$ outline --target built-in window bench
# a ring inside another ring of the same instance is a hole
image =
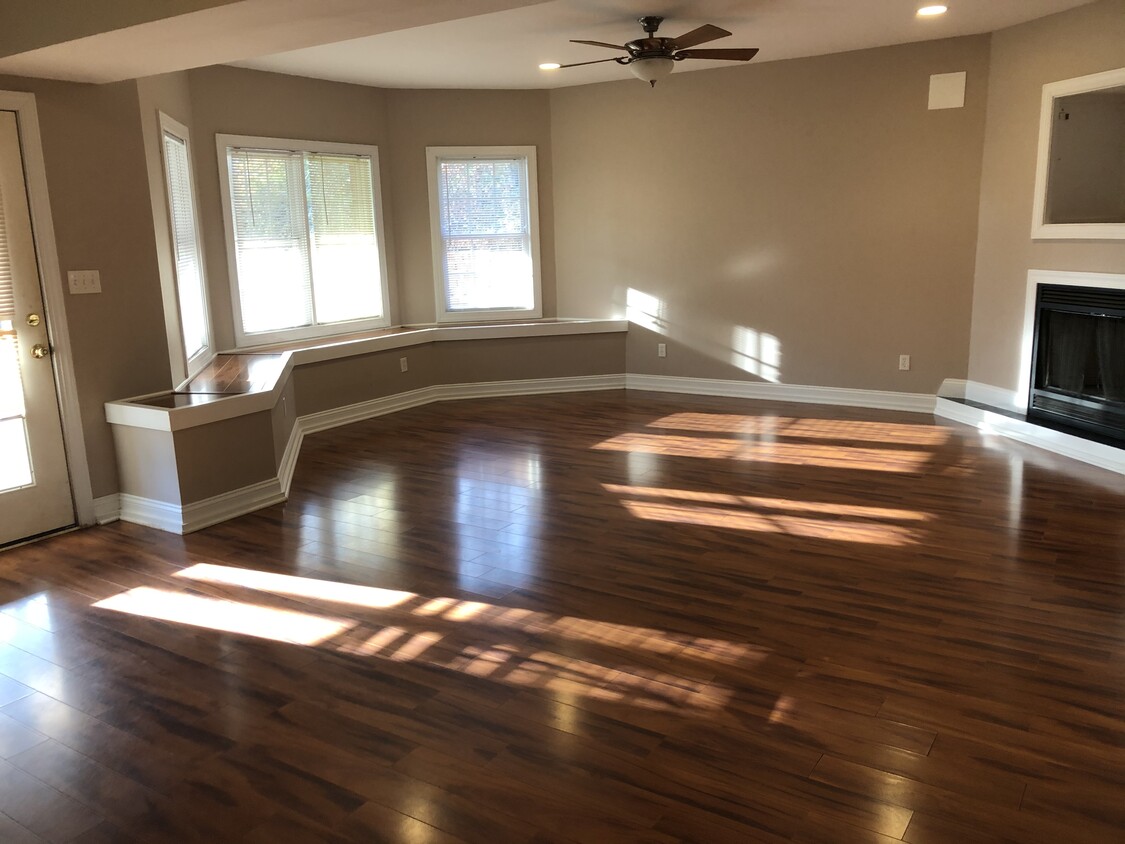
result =
[[[120,479],[120,518],[181,534],[285,500],[303,435],[359,420],[436,401],[476,397],[624,388],[626,320],[539,320],[517,324],[409,326],[277,348],[220,354],[202,371],[177,390],[106,403],[106,416],[112,427]]]

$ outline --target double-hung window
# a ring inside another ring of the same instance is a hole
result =
[[[467,321],[541,316],[538,220],[535,147],[427,147],[434,270],[439,321]]]
[[[228,247],[236,340],[240,347],[364,330],[389,324],[386,264],[377,149],[372,146],[219,135],[217,140]]]
[[[186,127],[160,112],[161,146],[168,211],[169,233],[173,265],[174,291],[166,294],[166,318],[172,367],[176,380],[183,380],[196,374],[213,356],[203,257],[200,242],[189,133]]]

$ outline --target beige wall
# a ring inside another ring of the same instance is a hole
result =
[[[934,393],[945,377],[963,377],[966,372],[973,258],[987,79],[988,37],[972,37],[804,59],[671,75],[652,90],[635,80],[551,91],[559,312],[563,316],[624,316],[630,288],[658,302],[659,329],[669,346],[668,359],[657,359],[655,339],[639,334],[630,341],[628,371],[755,380],[774,363],[756,360],[777,338],[781,381],[788,383]],[[965,109],[927,111],[929,75],[957,71],[969,73]],[[898,354],[913,354],[913,371],[897,371]]]
[[[305,415],[422,388],[434,384],[433,344],[398,350],[392,350],[296,367],[293,374],[298,415]],[[407,373],[400,372],[399,358],[407,356],[409,364]]]
[[[379,146],[389,269],[394,283],[391,287],[392,322],[403,324],[430,323],[436,319],[425,148],[436,145],[533,145],[537,147],[544,313],[554,315],[554,253],[549,99],[546,91],[478,91],[386,90],[227,67],[212,67],[189,72],[197,177],[209,281],[219,348],[232,348],[234,339],[214,135],[220,133],[372,144]]]
[[[189,71],[192,104],[194,157],[202,230],[216,342],[219,350],[234,348],[234,332],[230,301],[230,287],[215,141],[216,133],[379,145],[381,179],[386,194],[391,165],[383,151],[388,138],[385,93],[380,89],[221,66]],[[386,231],[394,232],[393,200],[385,195],[384,207]],[[388,262],[393,278],[394,245],[388,242]]]
[[[219,348],[233,344],[214,134],[221,132],[379,144],[397,322],[430,322],[434,314],[424,151],[427,145],[533,144],[538,148],[545,312],[551,316],[623,316],[630,287],[661,304],[653,331],[642,313],[626,341],[616,337],[605,371],[620,371],[615,354],[625,355],[631,372],[751,379],[773,374],[764,351],[776,338],[780,379],[787,383],[933,392],[945,377],[965,377],[1014,388],[1027,268],[1125,272],[1125,244],[1029,241],[1039,96],[1042,83],[1125,65],[1125,0],[1105,0],[994,35],[985,36],[675,75],[650,90],[636,80],[552,91],[390,91],[221,67],[101,87],[0,76],[0,89],[32,91],[37,97],[61,268],[101,270],[103,295],[65,297],[94,493],[98,497],[121,489],[102,402],[168,388],[170,377],[159,280],[163,241],[154,230],[155,112],[159,106],[192,128],[205,249]],[[438,361],[412,350],[410,374],[395,373],[397,354],[355,365],[322,383],[297,381],[292,399],[301,412],[372,397],[408,381],[424,386]],[[967,108],[932,112],[925,109],[929,74],[967,70]],[[510,350],[488,350],[452,362],[471,380],[522,377]],[[290,423],[274,416],[262,427],[275,452]],[[914,355],[912,372],[896,371],[899,353]],[[668,358],[655,357],[655,343],[668,343]]]
[[[438,342],[300,366],[292,373],[298,415],[305,415],[435,385],[617,374],[625,371],[625,335],[621,333]],[[408,372],[402,372],[399,363],[401,357],[408,357]]]
[[[386,91],[390,124],[390,156],[393,163],[390,186],[394,202],[402,324],[430,323],[436,319],[435,289],[432,258],[426,160],[426,146],[532,145],[537,148],[540,242],[544,316],[555,316],[555,254],[550,116],[550,101],[547,91],[393,90]]]
[[[246,416],[241,416],[204,426],[183,429],[173,433],[176,471],[178,477],[180,499],[185,505],[276,477],[276,469],[273,411],[262,411]]]
[[[1028,269],[1125,273],[1125,242],[1106,242],[1030,240],[1041,94],[1043,84],[1125,66],[1125,0],[1106,0],[995,33],[993,39],[986,132],[980,200],[980,225],[976,260],[969,379],[1008,389],[1018,388],[1025,294]]]
[[[6,0],[3,11],[3,26],[0,30],[0,56],[7,56],[46,46],[177,15],[229,4],[240,0],[162,0],[158,3],[146,0],[35,0],[30,4]]]
[[[103,293],[96,295],[65,295],[84,434],[94,496],[116,492],[119,488],[112,436],[104,414],[104,401],[166,389],[170,379],[154,242],[153,221],[135,82],[98,86],[52,82],[15,77],[0,77],[0,90],[29,91],[36,95],[52,214],[61,271],[80,269],[100,269]]]

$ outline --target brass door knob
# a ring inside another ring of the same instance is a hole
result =
[[[51,353],[48,347],[42,344],[36,344],[32,347],[31,352],[32,356],[37,359],[41,359],[46,357]]]

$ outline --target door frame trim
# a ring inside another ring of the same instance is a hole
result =
[[[16,112],[35,248],[48,329],[70,486],[77,524],[85,526],[95,524],[94,502],[67,319],[65,298],[52,219],[35,95],[30,92],[0,91],[0,110]]]

